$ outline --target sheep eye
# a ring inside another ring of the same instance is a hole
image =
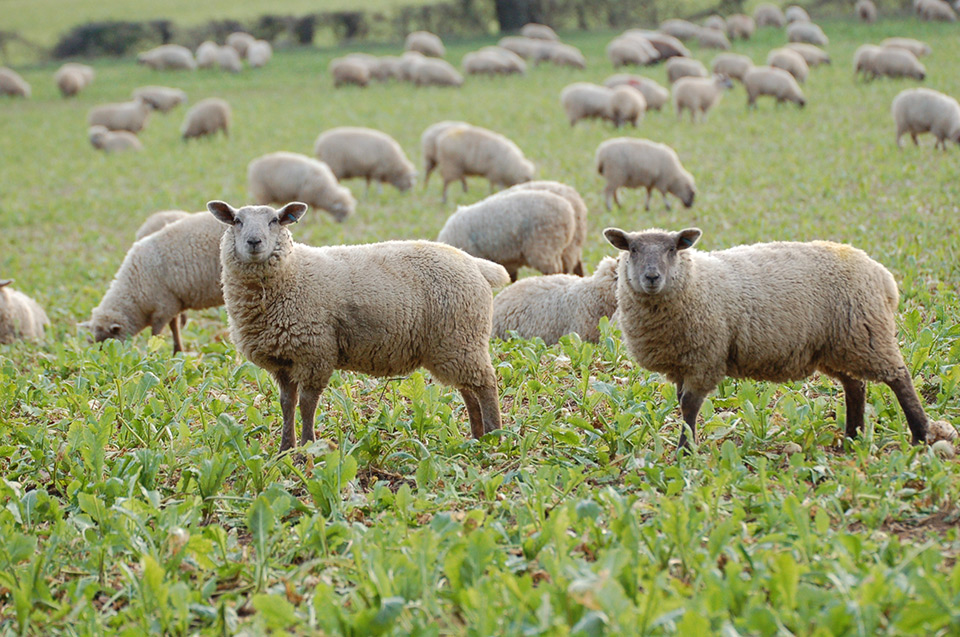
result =
[[[269,224],[270,226],[274,226],[278,224],[278,219],[275,218],[271,220]]]
[[[242,221],[238,219],[236,219],[235,222],[235,226],[238,227],[242,227]]]

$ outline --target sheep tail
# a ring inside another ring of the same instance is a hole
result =
[[[491,286],[493,288],[501,287],[510,283],[511,279],[504,267],[499,264],[493,262],[485,259],[476,258],[476,262],[481,273]]]

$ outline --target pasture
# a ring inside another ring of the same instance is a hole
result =
[[[245,203],[247,162],[275,149],[310,154],[315,136],[334,125],[362,125],[387,131],[419,165],[419,134],[435,120],[460,119],[496,130],[513,139],[538,166],[538,176],[576,186],[590,208],[586,268],[616,251],[601,238],[602,228],[701,227],[704,251],[755,241],[828,239],[857,245],[892,270],[901,290],[899,324],[903,353],[930,417],[959,422],[960,337],[960,164],[957,147],[934,152],[930,136],[898,152],[888,105],[911,81],[854,82],[850,61],[857,45],[899,34],[924,39],[933,46],[925,86],[960,96],[957,26],[904,20],[867,25],[823,21],[833,65],[811,69],[805,110],[764,101],[751,113],[738,84],[701,125],[679,122],[671,111],[649,113],[638,129],[619,132],[596,120],[569,128],[557,98],[571,81],[601,81],[613,71],[603,52],[613,33],[560,35],[585,52],[588,70],[533,67],[525,77],[468,78],[461,89],[418,88],[397,84],[333,90],[326,64],[342,51],[281,50],[267,67],[230,76],[213,71],[154,73],[127,60],[96,60],[97,80],[75,100],[61,100],[52,81],[53,65],[26,69],[32,100],[0,100],[0,272],[45,307],[53,323],[45,344],[0,346],[0,634],[263,634],[508,634],[947,635],[960,631],[959,465],[910,442],[904,417],[887,386],[868,385],[866,432],[844,450],[841,387],[825,376],[785,385],[726,380],[703,406],[698,452],[675,459],[680,418],[674,386],[632,363],[616,330],[607,326],[597,346],[569,336],[553,348],[531,341],[491,342],[505,429],[474,442],[460,395],[420,372],[398,380],[337,373],[319,403],[318,440],[302,465],[278,456],[280,410],[274,380],[239,356],[229,341],[224,310],[193,313],[183,335],[187,353],[172,358],[169,333],[92,346],[75,328],[99,302],[143,218],[160,209],[202,210],[210,198]],[[444,206],[436,174],[426,190],[364,189],[361,181],[347,181],[359,201],[356,215],[340,226],[318,210],[291,228],[296,240],[315,245],[434,237],[454,207],[486,196],[486,182],[472,179],[465,195],[455,183]],[[132,89],[149,83],[180,87],[193,102],[216,95],[233,105],[231,136],[183,143],[178,133],[186,108],[150,116],[140,154],[98,154],[86,141],[86,113],[95,103],[126,100]],[[624,208],[606,212],[592,157],[599,142],[625,133],[672,145],[698,182],[695,206],[666,211],[657,195],[646,213],[641,191],[621,193]],[[786,39],[781,30],[767,29],[733,47],[759,63]],[[488,41],[447,42],[452,63]],[[638,71],[667,85],[663,66]],[[707,65],[714,53],[693,47]]]

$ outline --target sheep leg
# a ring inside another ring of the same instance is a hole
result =
[[[435,165],[431,165],[425,168],[425,172],[423,184],[423,190],[426,190],[431,175],[434,169]]]
[[[482,409],[479,401],[475,393],[466,387],[460,389],[468,414],[472,436],[476,439],[481,438],[485,434],[482,416]]]
[[[667,196],[667,193],[665,191],[661,191],[662,198],[665,206],[666,210],[669,211],[671,210],[671,206]]]
[[[911,132],[910,134],[913,142],[915,146],[918,146],[918,139],[916,133]]]
[[[901,366],[893,379],[885,381],[893,390],[904,413],[913,436],[912,444],[920,444],[926,441],[927,427],[928,420],[913,383],[909,371],[905,366]]]
[[[604,190],[604,195],[605,207],[608,212],[612,209],[611,201],[612,197],[616,195],[616,189],[611,189],[608,184]]]
[[[584,277],[585,273],[583,263],[581,258],[573,268],[572,273],[577,276]]]
[[[295,431],[295,413],[298,400],[299,384],[290,379],[288,370],[280,369],[274,375],[280,390],[280,401],[283,421],[280,451],[281,453],[294,447],[296,442]]]
[[[323,387],[318,389],[304,388],[300,391],[299,403],[299,407],[302,423],[300,442],[302,446],[315,440],[314,425],[317,406],[321,395],[323,391]]]
[[[696,423],[699,411],[706,396],[693,391],[688,388],[683,388],[680,382],[677,387],[680,391],[680,406],[681,412],[685,425],[681,433],[678,445],[679,449],[689,450],[690,444],[687,435],[687,428],[689,428],[691,439],[696,443]]]
[[[445,179],[442,191],[442,200],[441,198],[442,203],[446,203],[447,199],[447,191],[450,181],[449,181]]]
[[[364,197],[367,198],[369,197],[369,191],[371,183],[371,179],[368,175],[365,179],[366,179],[366,185]]]
[[[845,437],[854,440],[863,429],[866,387],[866,382],[841,373],[835,373],[835,377],[839,379],[843,387],[846,406],[846,416]]]
[[[648,211],[650,210],[650,202],[652,194],[652,189],[651,187],[647,187],[647,195],[645,205],[645,210]]]
[[[474,438],[480,438],[483,434],[492,432],[502,428],[498,391],[495,380],[489,384],[471,388],[467,390],[473,397],[479,407],[482,420],[475,424],[471,414],[471,428]],[[495,378],[493,367],[489,370],[491,378]]]
[[[506,268],[508,272],[511,282],[512,283],[517,281],[518,273],[518,269],[516,268]]]
[[[465,176],[462,176],[460,180],[463,188],[463,192],[466,193],[468,192],[468,188],[467,183]]]
[[[177,315],[171,320],[169,324],[173,337],[173,353],[175,354],[183,351],[183,343],[182,345],[180,326],[181,328],[181,315]]]

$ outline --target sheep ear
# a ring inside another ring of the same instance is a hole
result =
[[[0,288],[7,286],[13,283],[13,279],[0,279]]]
[[[235,225],[236,217],[237,210],[225,202],[217,200],[213,200],[207,203],[207,209],[220,221],[228,225]]]
[[[116,323],[110,324],[109,330],[110,334],[117,338],[120,335],[122,328],[121,324]]]
[[[300,220],[307,210],[308,206],[301,202],[292,202],[287,204],[278,211],[279,220],[281,225],[287,225],[295,223]]]
[[[698,228],[689,228],[683,230],[678,233],[676,238],[677,244],[677,249],[681,250],[693,247],[702,235],[702,231]]]
[[[629,242],[626,234],[624,231],[617,228],[608,228],[603,231],[604,236],[609,243],[620,250],[629,250]]]

